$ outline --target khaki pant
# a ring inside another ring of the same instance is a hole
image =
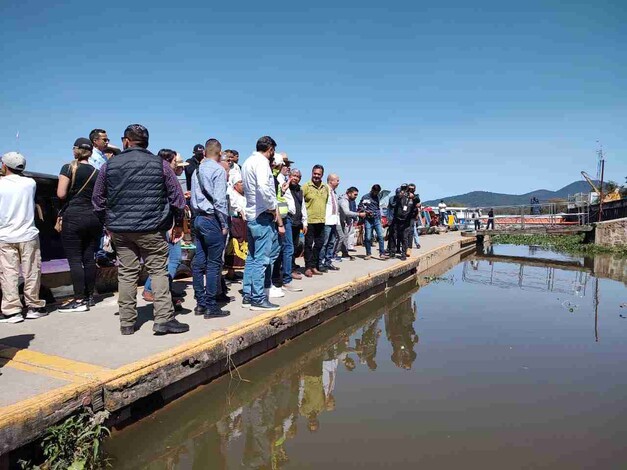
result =
[[[113,237],[119,261],[118,270],[119,312],[121,327],[127,327],[134,326],[137,318],[137,288],[141,267],[139,258],[143,259],[152,283],[154,316],[155,323],[164,323],[174,318],[174,310],[170,293],[167,267],[168,259],[168,245],[164,232],[150,232],[148,233],[114,233]]]
[[[41,259],[39,237],[27,242],[15,243],[0,243],[0,286],[2,293],[1,313],[5,315],[14,315],[22,312],[22,305],[19,295],[19,283],[20,267],[24,280],[24,296],[27,307],[38,308],[45,307],[45,301],[39,299],[39,293],[41,281]]]

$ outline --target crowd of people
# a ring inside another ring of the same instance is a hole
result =
[[[228,295],[227,280],[242,283],[242,305],[254,311],[272,311],[280,308],[271,300],[302,289],[298,281],[339,270],[338,261],[353,259],[357,223],[362,224],[366,259],[372,258],[372,247],[376,233],[379,259],[409,256],[414,241],[419,249],[416,225],[421,203],[414,184],[402,184],[390,198],[387,210],[388,234],[384,236],[380,198],[381,188],[377,183],[357,202],[359,190],[352,185],[341,195],[336,194],[341,180],[336,173],[326,174],[323,165],[313,165],[310,181],[301,185],[302,174],[286,154],[276,152],[277,144],[269,135],[258,138],[255,151],[240,165],[238,151],[222,149],[221,142],[212,138],[193,147],[193,156],[186,161],[175,150],[161,149],[156,156],[148,150],[150,133],[143,125],[131,124],[124,131],[121,150],[111,144],[105,129],[94,129],[87,138],[78,138],[73,145],[73,161],[60,168],[57,195],[63,204],[57,224],[70,268],[74,297],[57,308],[60,313],[86,311],[96,304],[94,293],[97,266],[112,264],[112,251],[117,256],[120,329],[124,336],[136,332],[137,306],[137,287],[143,262],[149,276],[141,296],[154,305],[154,333],[159,334],[183,333],[190,327],[174,318],[182,300],[173,296],[172,282],[181,260],[181,241],[186,223],[190,225],[195,254],[191,263],[196,314],[208,319],[229,316],[224,306],[235,299]],[[48,315],[44,300],[40,300],[41,262],[38,231],[35,225],[35,181],[25,176],[26,158],[15,151],[2,156],[3,176],[0,180],[0,278],[2,302],[0,322],[15,323]],[[20,266],[24,277],[25,315],[17,288]],[[177,178],[185,172],[186,192]],[[296,265],[302,246],[304,267]]]

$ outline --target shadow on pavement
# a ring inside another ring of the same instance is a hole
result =
[[[17,335],[0,338],[0,369],[14,358],[16,350],[12,348],[20,349],[27,349],[35,336],[34,334],[23,334],[21,335]],[[2,375],[1,371],[0,375]]]

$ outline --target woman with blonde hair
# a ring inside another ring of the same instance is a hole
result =
[[[62,223],[61,236],[65,254],[69,264],[75,298],[63,304],[58,310],[62,313],[69,312],[81,312],[88,311],[90,306],[96,305],[93,296],[95,286],[96,270],[95,253],[99,246],[103,226],[93,210],[91,199],[98,172],[88,161],[94,146],[88,138],[78,138],[73,145],[74,162],[62,166],[58,180],[57,195],[60,200],[65,201],[62,211]]]

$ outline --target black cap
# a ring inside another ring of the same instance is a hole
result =
[[[196,144],[193,149],[193,153],[199,153],[204,151],[205,149],[205,147],[201,144]]]
[[[74,147],[77,148],[87,150],[93,150],[93,145],[92,143],[89,139],[82,137],[77,139],[74,143]]]

